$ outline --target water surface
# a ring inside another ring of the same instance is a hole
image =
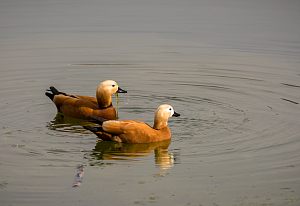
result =
[[[244,0],[182,1],[173,0],[153,1],[119,0],[109,1],[103,0],[71,1],[1,0],[0,5],[0,158],[0,205],[127,205],[279,205],[300,205],[300,110],[299,106],[300,100],[300,2],[295,0],[282,1],[276,0],[248,1]],[[43,93],[51,84],[65,92],[94,96],[97,83],[106,79],[114,79],[130,93],[119,95],[119,117],[125,119],[137,119],[152,124],[154,111],[159,104],[170,103],[181,114],[180,118],[172,118],[169,123],[173,134],[171,142],[156,144],[130,145],[103,142],[99,142],[95,136],[80,126],[86,123],[56,115],[56,107]],[[73,187],[79,181],[81,186]]]

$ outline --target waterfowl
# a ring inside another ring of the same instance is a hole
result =
[[[91,131],[97,135],[101,139],[105,141],[112,141],[128,143],[146,143],[157,142],[171,139],[171,132],[168,126],[168,119],[172,116],[177,117],[181,115],[175,112],[172,106],[165,104],[158,107],[155,113],[154,122],[153,127],[143,122],[131,120],[111,120],[100,122],[101,126],[99,127],[83,126],[87,129]]]
[[[116,93],[127,93],[127,91],[121,89],[115,81],[111,80],[105,80],[98,85],[96,91],[96,97],[66,94],[66,93],[58,91],[55,87],[51,86],[46,92],[45,95],[49,97],[53,101],[57,108],[58,112],[71,117],[83,119],[93,120],[94,117],[103,118],[109,120],[113,120],[117,119],[117,113],[115,109],[112,104],[112,95]]]

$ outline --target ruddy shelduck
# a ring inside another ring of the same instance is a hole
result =
[[[51,86],[46,92],[45,95],[49,97],[55,104],[57,108],[58,112],[63,113],[64,115],[76,118],[92,120],[96,117],[105,119],[109,120],[113,120],[117,119],[117,113],[116,109],[112,106],[112,95],[116,93],[127,93],[127,91],[121,89],[115,81],[111,80],[105,80],[98,85],[96,91],[96,97],[66,94],[66,93],[58,91],[55,87]]]
[[[165,104],[158,107],[155,113],[154,122],[153,127],[143,122],[131,120],[110,120],[101,122],[101,118],[99,121],[103,124],[99,127],[83,126],[87,129],[91,131],[97,135],[101,139],[105,141],[112,141],[128,143],[146,143],[157,142],[171,139],[171,132],[168,126],[168,119],[172,116],[177,117],[181,115],[175,112],[172,106]]]

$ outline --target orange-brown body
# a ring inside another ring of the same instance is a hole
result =
[[[169,117],[174,116],[180,116],[173,109],[170,105],[162,105],[158,107],[158,108],[155,114],[154,121],[154,125],[153,127],[143,122],[131,120],[114,120],[104,121],[101,127],[95,130],[90,127],[85,127],[93,132],[101,139],[107,141],[112,141],[128,143],[146,143],[157,142],[171,139],[171,132],[168,126],[168,121]]]
[[[104,137],[103,140],[110,140],[119,142],[132,143],[148,143],[162,141],[171,139],[171,132],[168,126],[164,127],[160,129],[155,129],[153,128],[149,125],[145,123],[131,120],[124,120],[122,121],[108,121],[104,122],[102,126],[103,130],[98,132],[98,136],[101,137],[99,138]]]
[[[63,95],[55,95],[55,96],[53,100],[59,112],[63,113],[65,115],[76,118],[85,119],[93,119],[93,117],[101,117],[105,119],[112,120],[118,119],[117,118],[117,114],[116,110],[112,105],[106,108],[99,108],[96,98],[92,97],[84,96],[76,96],[72,97]]]

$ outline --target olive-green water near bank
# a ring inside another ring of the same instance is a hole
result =
[[[141,0],[65,0],[57,1],[41,0],[0,0],[0,205],[6,206],[61,205],[156,205],[225,206],[300,205],[300,2],[295,0],[211,0],[155,0],[151,1]],[[55,105],[44,94],[45,90],[52,85],[67,93],[87,95],[95,95],[97,83],[106,79],[116,80],[128,93],[119,95],[119,118],[124,119],[137,119],[152,124],[154,111],[159,104],[170,103],[181,116],[177,118],[171,118],[169,122],[173,135],[171,141],[154,144],[131,145],[103,142],[98,142],[96,136],[82,128],[82,122],[56,115]]]

